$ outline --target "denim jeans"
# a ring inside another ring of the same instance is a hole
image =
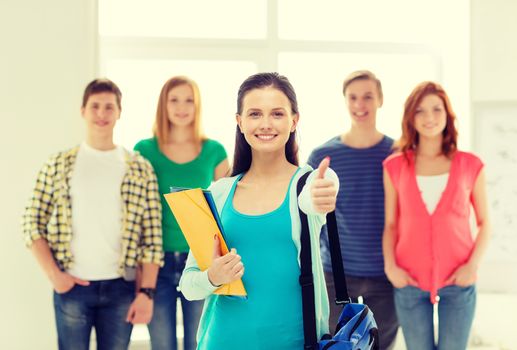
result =
[[[59,350],[89,350],[91,330],[95,328],[97,344],[97,350],[119,350],[127,349],[129,344],[132,330],[132,324],[126,322],[127,313],[135,295],[135,283],[126,281],[121,278],[112,280],[93,281],[87,286],[76,285],[68,292],[61,294],[54,292],[54,306],[55,310]]]
[[[386,277],[356,277],[347,275],[346,278],[349,295],[354,303],[360,295],[363,299],[363,303],[367,305],[373,313],[379,329],[380,350],[393,349],[399,325],[397,320],[393,297],[393,287]],[[330,331],[334,332],[339,317],[343,307],[335,304],[335,291],[332,273],[325,272],[326,283],[329,297],[330,311]]]
[[[433,319],[434,308],[430,301],[430,293],[415,287],[409,286],[395,290],[395,303],[400,324],[403,332],[406,345],[409,350],[459,350],[466,349],[475,311],[476,299],[476,287],[474,285],[467,287],[447,286],[438,290],[439,299],[438,306],[438,340],[435,344]]]
[[[197,345],[196,340],[196,334],[203,306],[203,301],[187,301],[184,297],[181,292],[177,291],[178,283],[186,263],[187,253],[171,252],[166,252],[164,259],[165,263],[159,272],[155,298],[153,318],[148,326],[153,350],[177,350],[176,319],[176,311],[177,299],[180,298],[183,317],[184,337],[184,350],[195,350]]]

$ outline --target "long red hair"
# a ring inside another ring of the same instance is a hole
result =
[[[458,133],[455,124],[456,116],[452,109],[450,101],[444,89],[437,83],[429,81],[425,81],[417,85],[405,101],[403,118],[402,123],[402,137],[397,141],[396,148],[407,156],[407,152],[415,150],[418,146],[419,140],[419,136],[415,126],[415,119],[416,111],[424,97],[428,95],[437,95],[443,102],[446,114],[446,126],[443,131],[442,152],[445,156],[450,157],[457,149],[457,141]]]

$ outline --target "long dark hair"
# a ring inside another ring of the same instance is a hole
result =
[[[241,115],[243,100],[246,94],[252,90],[270,87],[274,88],[282,92],[289,100],[291,107],[291,112],[298,115],[298,105],[295,91],[288,79],[274,71],[270,73],[258,73],[247,78],[241,85],[238,92],[237,101],[237,114]],[[251,148],[237,125],[236,130],[235,146],[231,176],[238,175],[250,169],[252,158]],[[297,166],[299,165],[298,154],[298,145],[296,139],[296,129],[290,135],[285,147],[285,152],[287,160],[292,164]]]

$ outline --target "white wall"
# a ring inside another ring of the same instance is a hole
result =
[[[502,106],[511,106],[517,111],[517,35],[517,22],[515,18],[517,11],[517,2],[510,0],[471,0],[471,80],[473,128],[473,135],[480,134],[481,122],[480,117],[491,118],[493,121]],[[517,292],[517,258],[511,259],[498,259],[493,250],[505,244],[500,239],[500,227],[505,224],[500,221],[499,213],[492,208],[494,235],[487,257],[480,267],[480,286],[482,290],[493,291]],[[508,169],[501,169],[502,164],[505,168],[509,163],[501,162],[498,167],[487,167],[487,174],[493,176],[499,175],[504,176],[510,183]],[[505,151],[515,155],[517,148],[517,137],[511,142],[507,144]],[[479,152],[483,150],[482,144],[486,144],[491,141],[478,139],[473,142],[473,149]],[[488,192],[489,199],[494,200],[497,193],[505,192],[512,192],[511,188],[499,189]],[[514,245],[516,241],[517,231],[514,224],[511,230],[514,235],[507,243]],[[512,203],[510,211],[517,212],[517,203]],[[509,116],[516,119],[512,124],[517,126],[517,112]],[[484,159],[488,166],[494,159]],[[516,175],[517,171],[515,167],[510,171]],[[483,125],[490,121],[483,120]]]
[[[472,41],[471,45],[472,55],[471,67],[472,71],[471,81],[472,85],[472,99],[473,103],[485,101],[503,101],[510,100],[517,101],[517,22],[514,18],[517,14],[517,2],[512,0],[471,0],[471,29]]]
[[[0,5],[0,41],[1,45],[0,64],[0,142],[2,171],[0,171],[1,200],[0,269],[1,282],[0,291],[1,310],[0,325],[0,349],[57,349],[50,285],[37,266],[35,260],[24,246],[21,236],[20,221],[23,208],[35,179],[36,172],[50,154],[79,142],[82,137],[82,124],[79,113],[82,90],[94,76],[96,69],[95,0],[70,0],[1,0]]]

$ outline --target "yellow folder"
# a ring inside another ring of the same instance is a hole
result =
[[[222,229],[217,211],[210,192],[197,188],[194,189],[185,189],[166,194],[164,196],[179,225],[194,256],[201,271],[206,270],[211,264],[213,259],[214,243],[214,235],[217,234],[221,245],[221,252],[223,256],[229,251],[221,231]],[[215,294],[243,296],[247,295],[241,278],[228,284],[224,284],[214,292]]]

